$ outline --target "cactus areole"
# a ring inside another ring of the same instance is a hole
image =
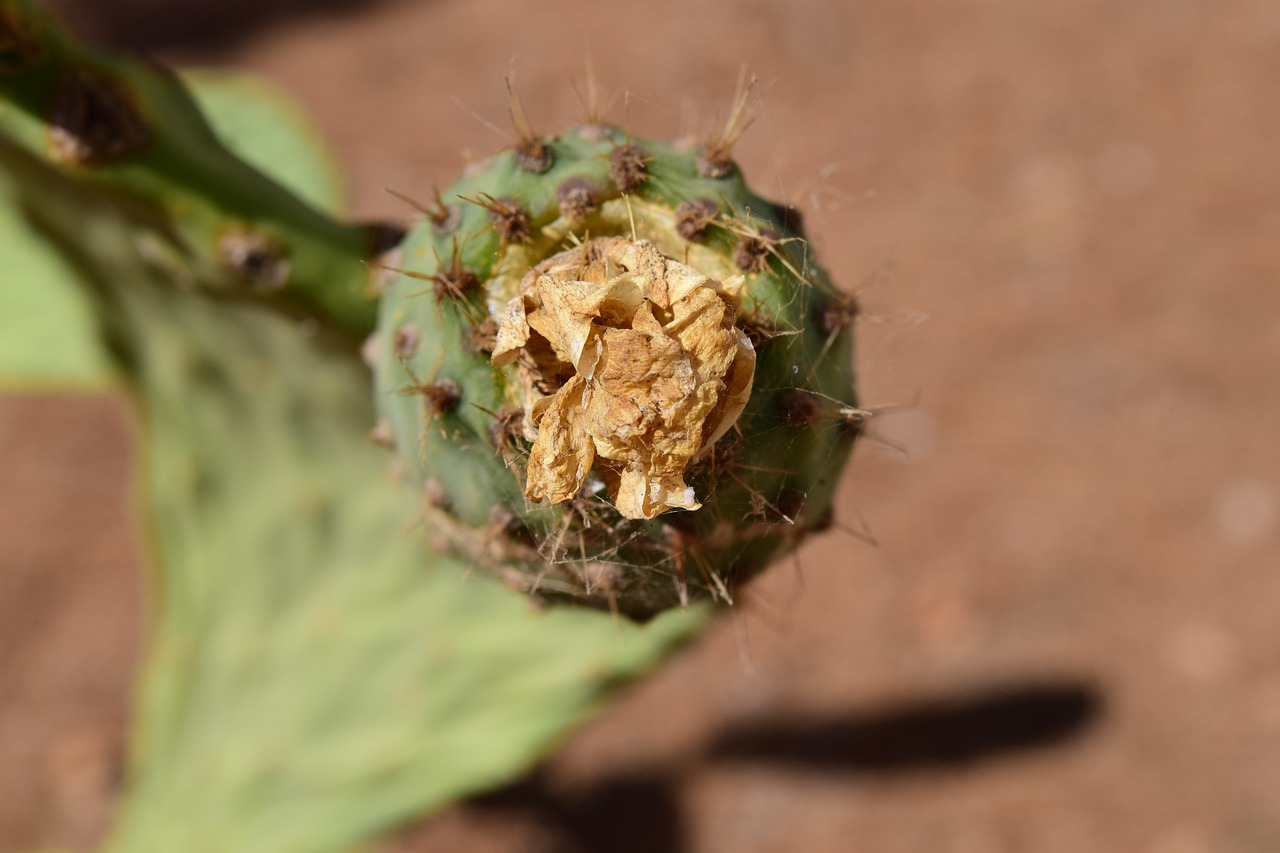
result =
[[[383,420],[375,434],[397,447],[403,475],[420,493],[438,543],[540,600],[609,608],[640,620],[699,598],[731,603],[740,585],[831,520],[833,491],[865,414],[857,408],[851,363],[852,300],[835,290],[812,257],[795,212],[756,196],[720,149],[633,139],[613,127],[585,124],[556,139],[526,139],[516,148],[474,165],[450,191],[418,204],[425,220],[410,233],[381,294],[379,329],[369,346]]]

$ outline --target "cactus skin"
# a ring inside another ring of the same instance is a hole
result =
[[[811,533],[829,525],[833,491],[865,414],[857,409],[851,370],[851,301],[839,293],[811,259],[794,212],[754,195],[722,149],[633,139],[616,127],[585,125],[539,143],[551,163],[527,164],[529,141],[469,168],[462,180],[422,210],[428,214],[403,243],[403,268],[382,293],[378,335],[369,343],[385,437],[395,441],[407,481],[417,488],[449,547],[538,599],[610,608],[639,620],[699,598],[731,603],[735,588]],[[585,494],[559,506],[529,503],[523,490],[530,443],[509,425],[519,400],[513,367],[495,368],[490,360],[492,324],[524,272],[578,240],[610,235],[649,239],[665,253],[720,281],[740,272],[747,278],[737,322],[758,349],[754,391],[736,426],[686,472],[702,508],[637,520],[622,517],[604,494]]]

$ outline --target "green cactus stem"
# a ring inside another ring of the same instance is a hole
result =
[[[0,128],[41,158],[115,193],[118,204],[164,228],[167,246],[195,271],[189,282],[230,296],[268,301],[322,321],[352,337],[364,337],[372,326],[376,313],[369,272],[359,261],[377,257],[399,239],[400,231],[383,226],[345,226],[316,210],[231,153],[210,127],[179,77],[157,65],[85,48],[73,41],[32,0],[0,0]]]

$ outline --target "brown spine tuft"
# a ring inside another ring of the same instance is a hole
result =
[[[277,290],[285,286],[291,273],[286,245],[273,236],[246,224],[234,224],[221,231],[216,238],[216,253],[224,268],[241,281],[264,290]]]
[[[697,160],[697,172],[701,177],[717,179],[727,177],[734,169],[732,151],[752,122],[759,102],[759,95],[755,90],[757,77],[747,77],[745,66],[738,80],[737,91],[725,126],[702,145]]]
[[[503,458],[505,463],[510,466],[516,455],[516,443],[523,438],[524,422],[524,411],[520,406],[508,405],[501,408],[496,415],[490,429],[490,440]]]
[[[80,166],[99,166],[119,159],[144,147],[150,140],[150,129],[123,83],[104,75],[72,69],[64,75],[57,87],[48,121],[50,157],[60,162]]]
[[[487,317],[480,322],[466,328],[463,340],[464,347],[469,353],[477,354],[492,355],[496,344],[497,330],[497,322],[491,317]]]
[[[515,91],[509,75],[506,79],[509,111],[518,139],[515,149],[517,164],[525,171],[537,174],[545,173],[554,164],[554,155],[551,149],[532,129],[526,117],[521,104]]]
[[[719,212],[719,207],[713,200],[706,198],[697,198],[681,202],[676,209],[676,231],[687,240],[696,241],[703,239],[709,227]]]
[[[834,298],[820,302],[814,309],[815,319],[819,331],[823,334],[829,336],[852,324],[860,312],[860,307],[856,297],[850,294],[837,294]]]
[[[597,190],[590,180],[582,176],[567,178],[557,189],[557,198],[562,216],[572,222],[578,223],[583,221],[598,208]]]
[[[434,284],[437,304],[447,300],[458,301],[466,298],[480,287],[477,275],[463,265],[461,255],[461,248],[456,237],[452,242],[451,255],[449,265],[444,266],[437,254],[436,258],[438,271],[428,277]]]
[[[447,205],[444,201],[438,187],[433,187],[432,196],[429,202],[423,203],[397,191],[388,189],[389,193],[423,215],[432,223],[433,229],[436,233],[443,236],[455,232],[461,222],[461,208],[456,205]]]
[[[517,164],[525,171],[537,174],[545,173],[552,165],[554,161],[554,156],[550,148],[540,139],[530,139],[519,143],[515,148]]]
[[[757,235],[743,237],[735,247],[733,259],[736,266],[744,272],[759,273],[767,267],[770,253],[772,248],[777,243],[767,232]]]
[[[528,240],[531,234],[532,222],[528,211],[515,200],[508,197],[496,198],[484,193],[475,198],[464,198],[464,200],[482,207],[487,210],[504,244],[524,242]]]
[[[461,386],[451,379],[445,378],[420,386],[415,390],[426,399],[429,409],[435,414],[443,414],[454,411],[460,403],[462,396]]]
[[[462,398],[462,389],[453,379],[445,378],[425,382],[418,378],[407,361],[401,361],[402,365],[412,381],[397,392],[402,395],[422,397],[430,417],[451,412],[456,409]]]
[[[619,190],[624,193],[632,193],[642,185],[647,177],[646,168],[650,159],[647,153],[640,145],[626,144],[614,148],[610,156],[610,173]]]

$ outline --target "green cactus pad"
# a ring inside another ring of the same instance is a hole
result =
[[[698,146],[633,139],[616,128],[591,124],[539,143],[546,156],[535,171],[520,147],[474,165],[446,194],[417,203],[426,216],[405,241],[397,275],[384,285],[378,333],[367,348],[376,372],[383,435],[398,448],[407,482],[421,495],[454,549],[535,597],[615,609],[639,619],[695,599],[732,600],[734,589],[829,520],[833,491],[864,415],[857,407],[851,367],[852,301],[837,291],[811,257],[795,212],[754,195],[730,160],[718,159],[713,170]],[[528,271],[568,248],[611,236],[647,241],[668,257],[719,281],[745,277],[736,323],[755,345],[757,362],[751,398],[733,428],[691,464],[686,475],[702,508],[636,519],[619,514],[606,483],[617,474],[597,467],[578,493],[558,506],[529,501],[525,489],[531,430],[519,427],[519,415],[527,410],[516,366],[495,367],[490,357],[495,329]]]

